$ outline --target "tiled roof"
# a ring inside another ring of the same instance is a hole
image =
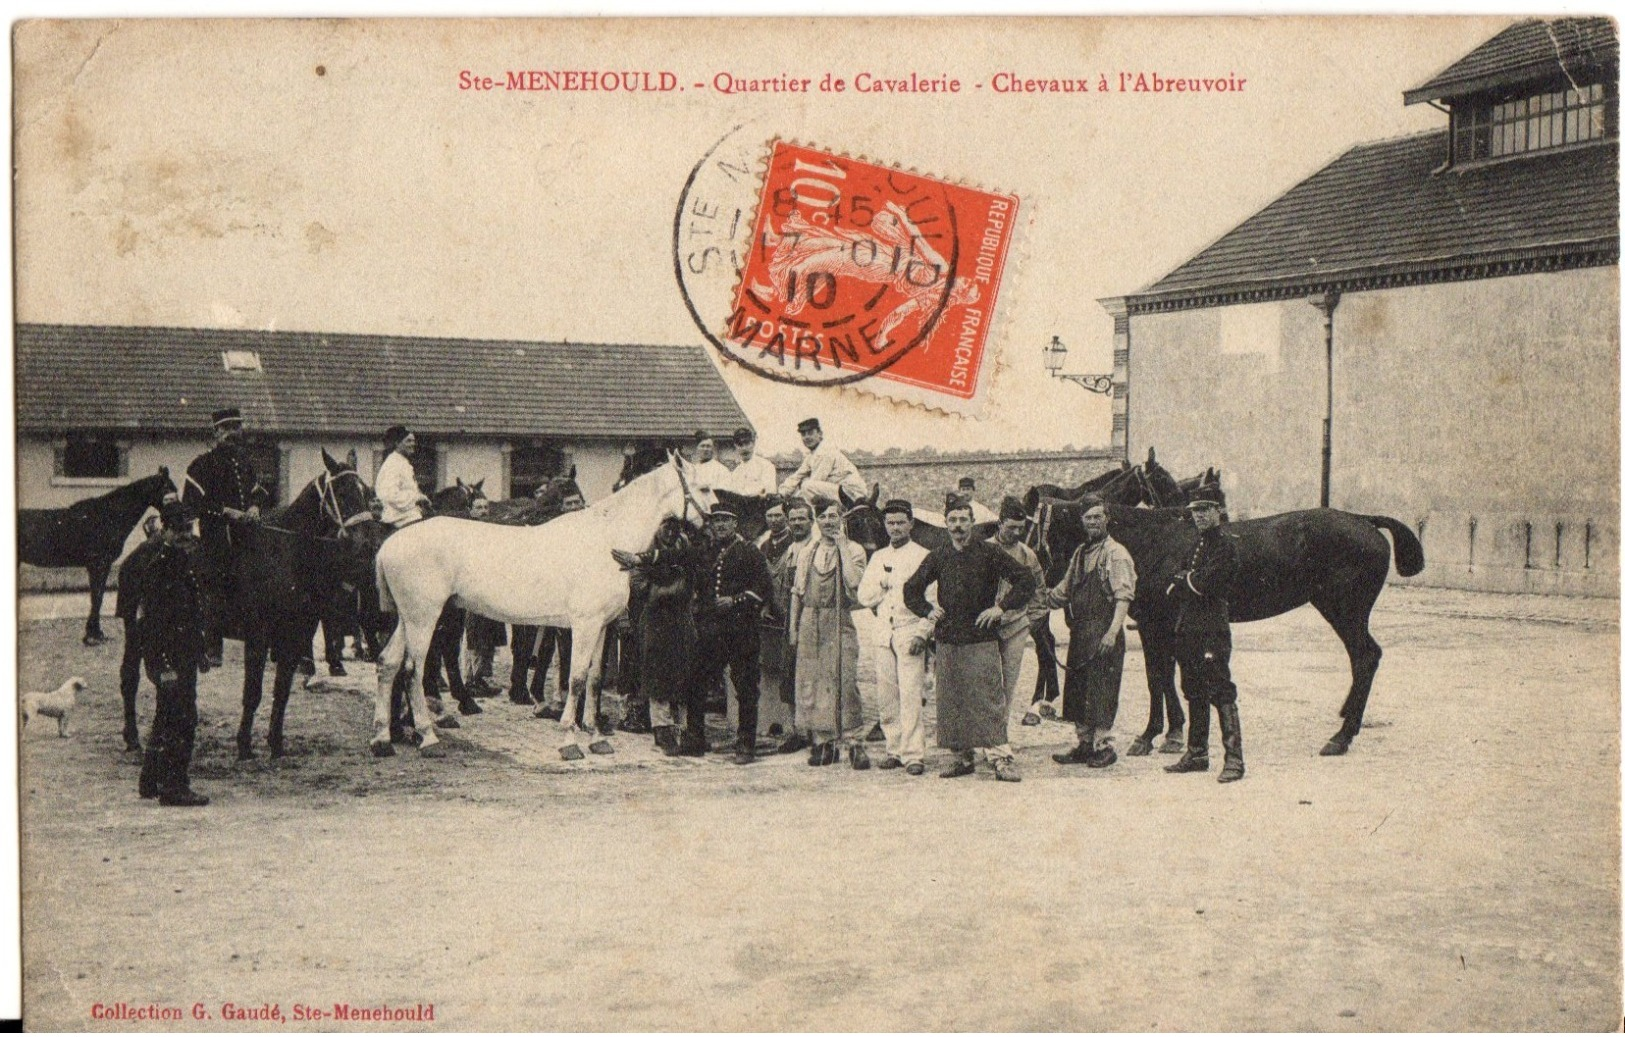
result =
[[[1129,297],[1134,303],[1196,297],[1263,288],[1318,290],[1358,276],[1444,269],[1478,261],[1516,260],[1618,245],[1618,147],[1616,142],[1523,157],[1466,168],[1440,170],[1447,158],[1448,132],[1436,132],[1355,146],[1151,286]]]
[[[1612,68],[1616,75],[1619,57],[1618,37],[1611,19],[1600,17],[1526,20],[1510,26],[1433,77],[1428,82],[1404,93],[1405,104],[1452,98],[1497,87],[1598,72]]]
[[[208,427],[212,409],[238,404],[253,429],[286,433],[369,433],[403,421],[430,435],[541,436],[582,439],[687,437],[697,427],[730,429],[750,424],[703,347],[474,340],[247,330],[21,324],[16,327],[16,418],[19,431],[131,428],[195,432]],[[221,354],[229,349],[257,352],[264,373],[227,372]]]

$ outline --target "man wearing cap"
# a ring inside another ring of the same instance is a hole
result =
[[[1007,710],[1014,700],[1033,620],[1040,615],[1047,615],[1048,607],[1042,593],[1035,593],[1024,609],[1011,611],[1004,616],[998,627],[1001,663]],[[1045,588],[1043,569],[1035,552],[1021,541],[1029,520],[1020,501],[1008,495],[1001,502],[997,529],[988,542],[1003,551],[1029,571],[1033,578],[1035,588]],[[1008,584],[1001,581],[1000,594],[1008,590]]]
[[[806,453],[798,469],[783,481],[779,491],[786,496],[800,494],[810,499],[815,496],[822,496],[835,501],[840,501],[840,491],[844,490],[849,499],[855,500],[866,497],[869,491],[866,482],[851,461],[840,451],[826,442],[818,418],[807,418],[797,425]]]
[[[375,494],[383,506],[381,521],[398,529],[424,518],[422,507],[430,502],[419,486],[411,461],[416,449],[416,435],[403,425],[393,425],[384,434],[384,443],[387,455],[379,468],[376,479]]]
[[[157,798],[163,806],[204,806],[210,800],[190,788],[188,772],[193,751],[197,718],[196,698],[198,669],[203,650],[201,623],[202,591],[194,567],[200,547],[190,534],[190,514],[180,502],[171,500],[162,504],[160,543],[140,582],[136,621],[146,672],[157,689],[156,706],[137,789],[142,798]]]
[[[965,476],[958,480],[958,494],[971,500],[973,522],[976,526],[997,521],[999,516],[975,499],[976,491],[976,484],[973,477]]]
[[[913,614],[933,621],[937,643],[938,744],[953,751],[955,757],[940,776],[950,778],[974,773],[976,749],[983,749],[1000,781],[1021,781],[1008,738],[1009,701],[1003,678],[998,631],[1006,614],[1023,611],[1037,587],[1032,572],[1006,552],[975,535],[969,498],[950,495],[944,511],[950,542],[930,553],[904,585],[904,601]],[[926,588],[936,583],[938,602],[934,607],[925,598]],[[1000,597],[1001,581],[1007,581],[1009,589]]]
[[[772,606],[774,587],[767,563],[755,545],[737,534],[737,515],[721,505],[712,507],[707,525],[708,539],[702,546],[695,602],[698,645],[691,704],[702,703],[706,688],[720,681],[726,669],[736,694],[738,727],[732,762],[746,765],[754,760],[760,690],[760,610]],[[691,707],[686,738],[691,742],[697,737],[703,745],[703,710]],[[696,729],[695,717],[702,722]]]
[[[889,543],[872,554],[856,594],[859,604],[873,610],[880,623],[880,641],[875,661],[880,722],[886,741],[886,758],[878,765],[881,770],[903,768],[912,776],[923,775],[925,751],[923,719],[926,649],[932,624],[910,611],[904,600],[904,586],[930,552],[912,540],[913,510],[908,500],[888,500],[881,511]]]
[[[1236,688],[1228,666],[1232,648],[1227,597],[1238,563],[1233,539],[1221,528],[1222,493],[1214,486],[1195,489],[1187,506],[1199,538],[1185,566],[1177,572],[1164,593],[1178,606],[1173,649],[1180,672],[1181,688],[1190,710],[1187,747],[1180,760],[1164,769],[1171,773],[1203,772],[1208,769],[1209,706],[1217,710],[1226,760],[1218,780],[1231,783],[1245,776]]]
[[[692,478],[694,486],[698,489],[728,488],[731,480],[731,474],[728,468],[717,459],[715,439],[706,431],[700,430],[695,433],[695,466]]]
[[[789,707],[792,727],[779,747],[779,753],[796,753],[809,745],[804,733],[795,728],[796,682],[796,648],[788,639],[788,626],[797,569],[803,552],[816,541],[811,504],[797,496],[782,503],[785,534],[774,534],[772,524],[773,507],[768,508],[769,528],[758,545],[768,563],[774,586],[774,609],[764,613],[763,629],[772,628],[764,640],[764,655],[770,675],[778,678],[780,702]]]
[[[1099,769],[1115,764],[1117,757],[1109,739],[1117,711],[1125,651],[1124,625],[1136,588],[1136,570],[1128,550],[1109,536],[1107,509],[1102,499],[1090,493],[1079,500],[1086,540],[1075,550],[1061,583],[1043,595],[1046,606],[1064,608],[1071,636],[1067,656],[1066,681],[1062,717],[1074,724],[1079,740],[1074,750],[1051,757],[1060,764],[1083,764]]]
[[[202,665],[206,669],[220,665],[227,606],[233,595],[232,566],[236,541],[234,526],[260,521],[260,505],[268,499],[242,446],[244,424],[239,408],[228,407],[213,411],[212,422],[215,445],[193,460],[187,469],[182,500],[189,514],[197,516],[200,536],[200,577],[204,595],[205,658]]]
[[[756,434],[746,426],[735,430],[733,440],[739,460],[723,487],[742,496],[751,497],[766,497],[776,494],[778,480],[777,469],[770,461],[755,454]]]

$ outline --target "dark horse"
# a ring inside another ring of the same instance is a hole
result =
[[[18,554],[20,562],[43,567],[85,567],[89,577],[90,609],[82,641],[89,647],[106,641],[99,620],[108,575],[135,526],[149,509],[157,510],[166,495],[177,492],[166,467],[160,467],[158,472],[104,494],[61,509],[25,509],[18,511]]]
[[[1342,725],[1321,750],[1322,755],[1344,755],[1359,732],[1382,650],[1369,631],[1369,617],[1388,575],[1390,548],[1380,529],[1392,535],[1395,567],[1400,577],[1414,576],[1424,568],[1423,547],[1412,531],[1397,519],[1317,508],[1227,524],[1224,529],[1236,542],[1239,570],[1229,592],[1230,620],[1243,623],[1273,617],[1311,603],[1337,633],[1349,655],[1353,680],[1340,712]],[[1182,508],[1145,509],[1108,504],[1111,534],[1129,550],[1137,569],[1138,589],[1130,614],[1138,622],[1153,713],[1131,752],[1142,755],[1162,729],[1160,703],[1173,698],[1175,666],[1173,647],[1177,611],[1163,591],[1193,552],[1198,535]],[[1075,507],[1047,503],[1046,542],[1052,558],[1068,558],[1083,538]]]
[[[323,450],[324,472],[306,486],[291,504],[268,515],[262,523],[243,527],[242,545],[232,554],[232,603],[227,610],[227,634],[244,642],[243,714],[237,736],[238,759],[252,759],[252,727],[263,692],[263,676],[268,657],[276,663],[268,745],[273,758],[284,752],[283,724],[291,686],[301,660],[309,653],[317,625],[343,583],[364,580],[370,561],[366,539],[351,535],[354,528],[372,520],[364,485],[354,468],[336,461]]]

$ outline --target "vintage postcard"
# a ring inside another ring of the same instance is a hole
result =
[[[1621,1024],[1619,589],[1619,37],[1610,18],[1570,16],[26,20],[13,25],[15,539],[24,1026],[38,1030],[855,1031],[1616,1030]]]

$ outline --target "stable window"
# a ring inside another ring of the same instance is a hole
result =
[[[128,451],[125,445],[109,437],[80,433],[75,433],[56,444],[54,452],[54,477],[70,479],[121,479],[128,475]]]
[[[508,455],[509,465],[508,491],[511,498],[530,497],[551,479],[568,473],[566,451],[557,444],[515,444]]]

